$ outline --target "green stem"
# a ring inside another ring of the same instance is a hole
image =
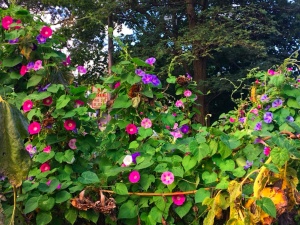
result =
[[[15,184],[13,187],[14,197],[14,201],[13,210],[11,218],[9,225],[14,225],[14,221],[16,208],[16,205],[17,191]]]

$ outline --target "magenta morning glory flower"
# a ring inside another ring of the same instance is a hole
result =
[[[138,132],[137,127],[133,124],[128,124],[125,129],[126,132],[131,135],[136,134]]]
[[[276,99],[275,99],[272,104],[272,107],[275,108],[282,106],[283,102],[280,98]]]
[[[172,196],[172,200],[174,204],[179,206],[183,205],[183,202],[184,204],[186,198],[184,194],[177,194],[179,195],[174,195]]]
[[[257,131],[262,129],[262,122],[259,122],[255,125],[254,130],[258,130]]]
[[[46,42],[47,38],[40,34],[38,35],[37,35],[36,39],[38,42],[38,44],[44,44]]]
[[[265,146],[263,151],[264,155],[269,156],[271,149],[270,147],[266,146]]]
[[[145,62],[150,65],[153,66],[153,65],[156,61],[157,60],[153,57],[146,59]]]
[[[273,118],[273,114],[271,112],[267,112],[263,115],[265,116],[263,117],[265,122],[267,123],[271,123]]]
[[[71,64],[71,59],[70,55],[68,56],[67,56],[65,61],[62,62],[64,66],[67,66]]]
[[[129,175],[129,181],[132,183],[137,183],[140,179],[140,173],[137,171],[136,170],[132,171]]]
[[[9,16],[6,16],[2,18],[2,25],[4,29],[8,30],[10,26],[13,22],[13,18]]]
[[[50,37],[52,35],[52,31],[51,27],[45,26],[40,30],[40,34],[46,38]]]
[[[34,64],[33,70],[34,69],[36,71],[42,68],[42,61],[41,60],[37,60]]]
[[[180,129],[181,132],[185,134],[188,133],[189,129],[189,126],[185,124],[186,125],[183,125]]]
[[[87,72],[86,68],[82,66],[78,66],[77,69],[80,74],[86,74]]]

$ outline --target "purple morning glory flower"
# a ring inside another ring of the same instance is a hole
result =
[[[239,122],[244,123],[245,123],[246,119],[246,117],[241,117],[240,119],[239,117]]]
[[[136,164],[136,158],[141,155],[140,152],[136,152],[131,155],[132,157],[132,162]]]
[[[38,92],[42,92],[46,91],[51,84],[50,82],[49,84],[48,84],[43,87],[41,86],[38,90]]]
[[[137,75],[143,77],[146,73],[141,69],[136,69],[135,72]]]
[[[280,98],[276,99],[275,99],[272,104],[272,107],[275,108],[282,106],[283,102]]]
[[[248,161],[247,159],[246,164],[244,167],[245,170],[250,168],[253,164],[253,161]]]
[[[4,181],[6,178],[7,177],[2,174],[0,174],[0,181]]]
[[[271,105],[267,105],[265,108],[266,112],[267,111],[271,108]]]
[[[153,83],[152,82],[152,75],[149,74],[145,74],[142,78],[142,82],[145,84]]]
[[[27,69],[28,71],[34,68],[34,62],[29,62],[27,65]]]
[[[259,122],[255,125],[254,130],[258,130],[257,131],[262,129],[262,122]]]
[[[38,44],[44,44],[46,42],[47,38],[40,34],[36,37],[36,39],[38,42]]]
[[[189,129],[189,126],[185,124],[186,125],[183,125],[180,129],[181,132],[185,134],[188,133]]]
[[[287,116],[286,119],[288,122],[294,122],[294,118],[291,116]]]
[[[15,39],[9,40],[9,42],[10,44],[14,44],[18,42],[20,40],[17,38]]]
[[[146,59],[145,62],[150,65],[153,66],[153,65],[156,61],[157,60],[153,57]]]
[[[160,81],[156,75],[152,75],[152,79],[151,82],[154,86],[158,86],[160,83]]]
[[[268,95],[267,94],[263,94],[260,99],[262,102],[268,102],[269,100]]]
[[[266,112],[264,115],[264,122],[267,123],[271,123],[273,118],[273,114],[270,112]]]

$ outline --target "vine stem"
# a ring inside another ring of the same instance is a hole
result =
[[[198,191],[196,190],[192,190],[190,191],[181,192],[167,193],[153,193],[147,192],[149,193],[135,192],[128,192],[128,195],[145,196],[168,196],[185,195],[194,194]],[[102,190],[102,192],[111,193],[111,194],[115,194],[116,192],[109,190]],[[209,190],[211,188],[205,188],[205,190]]]
[[[259,188],[261,180],[262,180],[264,172],[266,171],[267,167],[263,166],[262,166],[254,182],[253,188],[254,192],[253,197],[254,195],[254,199],[258,199],[259,195],[260,188]],[[270,163],[272,160],[272,158],[271,155],[265,163],[265,165]]]
[[[16,202],[17,194],[17,190],[15,185],[13,185],[14,199],[13,211],[12,214],[11,219],[9,225],[14,225],[14,221],[16,208]]]

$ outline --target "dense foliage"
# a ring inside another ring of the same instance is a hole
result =
[[[299,79],[293,72],[297,70],[297,53],[282,64],[266,71],[251,70],[248,79],[255,79],[251,88],[251,96],[239,99],[238,108],[225,114],[211,127],[192,123],[198,92],[196,83],[189,74],[178,76],[173,75],[174,64],[169,66],[167,79],[163,82],[155,73],[156,58],[152,57],[143,60],[131,56],[125,47],[119,63],[112,68],[112,74],[93,86],[110,95],[110,100],[98,110],[91,109],[92,101],[102,93],[90,93],[92,85],[79,85],[73,82],[72,73],[83,74],[87,72],[85,67],[75,64],[72,59],[61,52],[63,38],[53,32],[51,28],[20,7],[12,6],[0,14],[2,20],[0,65],[1,83],[0,93],[3,99],[0,104],[20,108],[24,116],[0,109],[1,127],[5,121],[10,121],[19,116],[27,129],[19,137],[5,133],[6,140],[0,143],[1,152],[7,155],[1,159],[14,165],[16,155],[27,153],[33,162],[26,178],[21,170],[14,172],[25,179],[21,186],[12,180],[7,168],[0,164],[3,175],[0,184],[1,201],[0,218],[8,225],[14,217],[17,224],[86,224],[95,223],[112,224],[243,224],[273,224],[285,220],[292,224],[297,224],[297,206],[299,202],[298,184],[300,116]],[[22,147],[8,148],[15,138]],[[167,91],[171,87],[175,89],[175,96],[169,95]]]

